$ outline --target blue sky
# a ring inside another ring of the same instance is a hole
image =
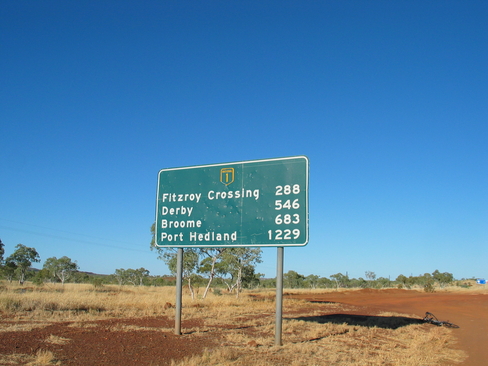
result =
[[[453,273],[455,277],[487,277],[488,239],[488,3],[484,1],[205,1],[81,1],[1,1],[0,24],[0,235],[9,256],[18,242],[36,248],[42,258],[67,256],[78,261],[81,270],[110,274],[118,268],[148,268],[153,275],[170,273],[149,247],[156,197],[157,173],[164,168],[302,155],[310,158],[310,242],[304,247],[285,249],[285,269],[326,277],[339,272],[357,278],[372,270],[379,277],[430,273],[437,269]],[[274,278],[276,271],[276,248],[265,248],[258,271]]]

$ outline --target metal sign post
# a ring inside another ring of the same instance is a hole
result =
[[[277,267],[276,290],[276,307],[275,330],[275,345],[282,346],[282,320],[283,298],[283,275],[284,253],[284,247],[277,247]]]
[[[182,248],[178,248],[177,255],[177,266],[176,289],[176,295],[175,312],[176,310],[175,319],[175,335],[181,335],[181,325],[182,303],[182,288],[183,266],[183,257],[184,253]]]
[[[165,169],[161,170],[158,175],[155,234],[155,245],[159,247],[178,248],[178,265],[175,334],[181,334],[182,282],[183,248],[228,247],[278,247],[278,256],[276,310],[276,345],[281,343],[283,281],[283,254],[285,246],[305,246],[308,242],[308,201],[309,167],[308,157],[303,156],[290,157]]]

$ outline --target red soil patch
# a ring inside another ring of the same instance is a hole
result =
[[[382,311],[416,315],[421,319],[427,311],[436,315],[439,320],[449,321],[461,327],[452,331],[459,341],[459,348],[467,352],[468,357],[462,365],[481,366],[488,364],[488,294],[480,294],[465,292],[444,292],[428,293],[410,290],[389,289],[381,290],[366,289],[362,290],[316,294],[286,295],[289,297],[305,299],[311,301],[327,301],[360,306],[361,315],[374,315]]]
[[[215,340],[208,337],[197,337],[186,334],[178,336],[171,332],[162,332],[161,328],[174,328],[174,320],[163,318],[145,318],[141,319],[120,319],[86,322],[82,327],[70,326],[71,323],[55,323],[49,326],[28,331],[6,332],[0,332],[0,354],[24,354],[35,355],[38,349],[52,351],[62,365],[116,365],[120,366],[147,365],[170,365],[172,359],[177,360],[190,355],[202,353],[204,349],[215,345]],[[51,335],[68,339],[67,343],[60,345],[47,342]],[[203,325],[202,321],[182,322],[183,327],[189,328]],[[127,330],[120,330],[124,326],[128,326]]]

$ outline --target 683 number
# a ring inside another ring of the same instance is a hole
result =
[[[292,215],[288,214],[282,215],[280,214],[276,216],[275,220],[275,224],[279,225],[284,224],[286,225],[291,224],[297,224],[300,222],[300,218],[299,214],[294,214]]]

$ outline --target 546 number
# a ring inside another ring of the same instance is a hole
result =
[[[275,200],[275,210],[288,209],[298,209],[300,206],[299,199],[294,199],[296,200],[285,200],[284,202],[281,200]]]

